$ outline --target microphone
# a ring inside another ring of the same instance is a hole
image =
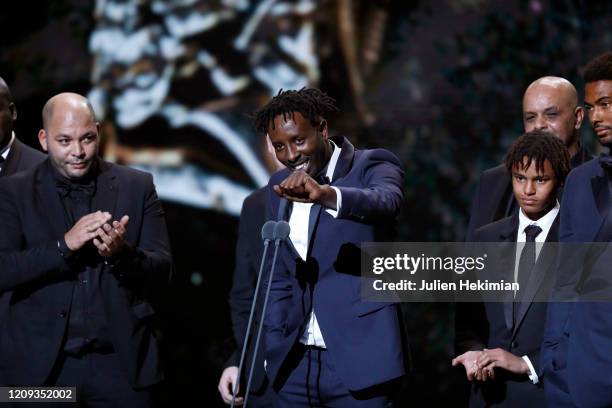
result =
[[[235,407],[235,399],[238,392],[243,364],[245,359],[248,342],[251,332],[252,325],[257,303],[258,295],[264,266],[269,245],[272,240],[276,238],[277,221],[269,220],[261,227],[261,236],[263,241],[264,247],[259,270],[258,276],[254,293],[246,332],[244,337],[238,371],[238,375],[233,389],[231,407]],[[245,407],[246,405],[246,395],[248,395],[252,372],[252,367],[249,379],[245,396]],[[263,321],[263,312],[262,314],[262,323]]]
[[[273,239],[274,239],[274,233],[277,222],[272,220],[268,220],[262,227],[261,232],[262,239],[264,240],[264,245]]]
[[[290,226],[288,222],[284,221],[278,221],[274,227],[273,236],[273,237],[275,241],[275,245],[277,246],[281,243],[280,242],[284,240],[289,236],[290,232]]]
[[[274,227],[273,236],[275,247],[273,259],[270,272],[268,279],[268,283],[261,314],[261,321],[259,325],[252,357],[244,399],[244,408],[248,407],[247,406],[249,392],[258,351],[263,326],[263,322],[265,317],[270,294],[271,284],[277,260],[278,251],[281,243],[290,235],[290,226],[288,222],[284,221],[277,221]]]

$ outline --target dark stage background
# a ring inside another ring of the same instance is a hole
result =
[[[406,201],[398,228],[402,241],[462,241],[471,197],[480,171],[499,163],[512,141],[521,133],[521,97],[528,83],[543,75],[560,75],[572,81],[582,93],[580,69],[590,58],[612,48],[612,9],[606,0],[573,1],[517,0],[358,1],[140,0],[58,0],[51,2],[23,0],[3,2],[0,8],[0,74],[11,87],[19,113],[15,133],[30,145],[37,146],[36,135],[41,125],[40,112],[45,100],[61,91],[75,91],[89,96],[103,125],[104,157],[152,172],[165,205],[177,271],[160,312],[166,325],[164,344],[170,396],[174,406],[222,406],[216,387],[222,365],[232,348],[227,295],[230,286],[239,209],[244,196],[265,182],[269,169],[261,136],[253,134],[247,115],[280,90],[316,85],[335,97],[343,112],[330,119],[332,128],[362,147],[384,146],[397,154],[404,164]],[[451,370],[453,332],[451,304],[404,304],[403,309],[413,352],[413,369],[397,406],[459,406],[462,372]],[[582,126],[583,142],[596,152],[597,147],[589,124]]]

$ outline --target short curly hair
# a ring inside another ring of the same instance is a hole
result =
[[[505,165],[510,175],[516,165],[522,168],[528,168],[534,160],[536,164],[536,170],[539,171],[543,169],[545,160],[549,161],[559,183],[559,185],[563,184],[570,170],[570,158],[569,151],[561,140],[552,133],[540,130],[534,130],[519,137],[513,144],[505,158]],[[527,162],[525,164],[525,158],[527,158]]]
[[[607,52],[596,57],[589,62],[585,66],[583,75],[585,83],[590,83],[603,80],[612,80],[612,52]]]
[[[254,125],[257,131],[263,134],[267,133],[270,124],[274,130],[274,118],[280,115],[291,117],[294,112],[298,112],[314,126],[317,126],[321,119],[331,113],[338,111],[335,100],[317,88],[303,88],[297,91],[293,90],[281,91],[264,106],[255,112],[253,116],[254,120]]]

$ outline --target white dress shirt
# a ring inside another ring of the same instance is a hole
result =
[[[309,242],[308,241],[308,231],[310,211],[312,207],[312,203],[306,203],[292,202],[292,210],[289,222],[291,228],[289,237],[293,245],[300,256],[303,260],[307,260]],[[310,314],[309,321],[300,339],[302,344],[315,346],[325,348],[325,343],[313,308]],[[333,151],[327,167],[326,176],[332,181],[334,172],[341,150],[335,143],[330,140]],[[329,209],[324,210],[336,219],[341,206],[341,194],[339,189],[332,186],[336,193],[336,210]]]
[[[556,206],[543,216],[537,220],[530,220],[525,214],[521,208],[519,212],[519,224],[517,238],[517,245],[515,258],[514,281],[517,282],[518,274],[518,269],[520,256],[526,241],[525,228],[530,225],[538,225],[542,230],[535,238],[536,262],[539,255],[542,245],[545,241],[552,225],[559,212],[560,206],[557,200]],[[539,383],[539,378],[528,356],[524,355],[522,357],[529,367],[529,379],[535,384]]]

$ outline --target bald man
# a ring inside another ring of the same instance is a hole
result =
[[[580,144],[580,129],[584,116],[584,109],[578,105],[578,98],[576,89],[569,81],[560,77],[547,76],[538,79],[529,85],[524,94],[522,106],[524,129],[526,133],[535,130],[542,130],[551,132],[561,139],[570,152],[572,169],[593,158],[586,148]],[[480,227],[518,212],[518,206],[513,196],[510,176],[503,164],[482,172],[472,205],[466,237],[466,241],[472,241],[474,231]]]
[[[8,86],[4,80],[0,76],[0,177],[5,177],[37,165],[45,159],[45,155],[38,151],[20,142],[16,137],[13,128],[14,121],[17,119],[17,111]]]
[[[153,390],[163,380],[157,341],[154,334],[155,311],[151,302],[165,287],[172,272],[172,262],[163,212],[150,175],[142,172],[105,162],[98,157],[99,129],[92,107],[82,95],[64,93],[51,98],[43,109],[43,127],[37,135],[49,158],[33,169],[0,180],[0,226],[0,292],[10,297],[10,318],[0,321],[0,384],[20,386],[75,386],[78,401],[86,406],[113,407],[121,406],[144,407],[154,406]]]

